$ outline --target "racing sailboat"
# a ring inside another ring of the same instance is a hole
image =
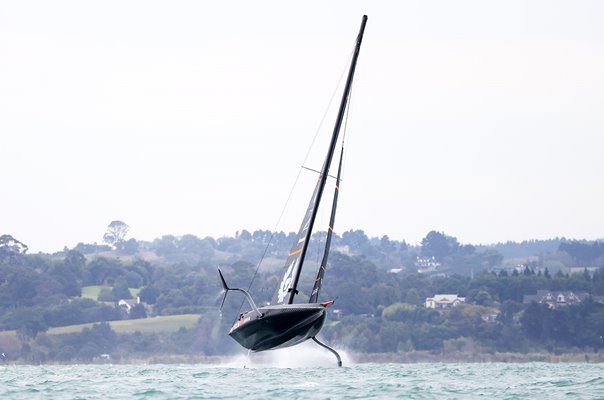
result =
[[[342,366],[341,358],[337,352],[316,338],[324,323],[326,316],[326,308],[334,301],[318,302],[319,293],[326,269],[336,212],[342,164],[343,146],[340,155],[329,225],[322,259],[308,303],[293,303],[298,292],[297,287],[313,228],[336,148],[340,131],[349,100],[354,74],[368,16],[363,16],[340,105],[328,150],[307,210],[287,258],[282,279],[269,305],[258,307],[248,290],[240,288],[230,288],[219,269],[221,281],[225,292],[221,308],[229,291],[243,292],[252,310],[240,314],[228,334],[246,349],[256,352],[293,346],[310,339],[330,351],[336,356],[339,366]]]

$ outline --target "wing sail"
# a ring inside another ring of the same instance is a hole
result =
[[[310,298],[308,303],[314,303],[318,302],[318,296],[327,267],[327,262],[328,260],[335,221],[339,191],[343,154],[344,149],[342,145],[336,180],[329,225],[326,239],[324,252],[323,256]]]
[[[323,192],[329,172],[331,164],[338,140],[338,136],[341,128],[347,106],[362,41],[365,27],[367,20],[367,16],[363,16],[360,30],[356,42],[355,47],[348,74],[327,154],[322,167],[321,172],[306,213],[296,239],[288,256],[284,269],[284,274],[280,284],[272,300],[272,304],[281,304],[285,302],[285,298],[288,297],[287,304],[292,304],[297,291],[297,287],[301,269],[304,261],[308,243],[310,239],[318,208]]]
[[[295,278],[299,275],[299,271],[301,267],[301,259],[309,237],[308,232],[311,228],[313,214],[317,204],[319,189],[321,182],[319,178],[315,188],[305,215],[297,235],[293,243],[285,263],[282,279],[272,299],[271,304],[283,304],[293,291],[295,292]]]

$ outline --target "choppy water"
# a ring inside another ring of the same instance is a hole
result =
[[[405,398],[410,399],[540,399],[604,399],[604,366],[600,364],[554,364],[538,363],[516,364],[454,364],[361,364],[341,367],[305,368],[281,368],[264,366],[251,368],[195,365],[140,365],[0,366],[0,399],[243,399],[270,399],[274,398],[305,399]]]

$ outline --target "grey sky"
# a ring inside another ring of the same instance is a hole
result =
[[[355,81],[345,179],[336,231],[363,229],[371,236],[384,235],[416,243],[432,228],[455,236],[465,244],[562,236],[592,239],[604,237],[603,141],[604,115],[604,2],[513,1],[309,2],[293,7],[282,2],[4,1],[0,3],[0,199],[0,234],[8,232],[35,250],[53,251],[82,242],[99,242],[109,221],[120,218],[131,226],[131,238],[150,240],[163,234],[232,235],[238,230],[272,229],[350,53],[363,12],[370,16]],[[295,230],[304,210],[294,205],[280,229]],[[311,157],[308,167],[319,167],[320,162]]]

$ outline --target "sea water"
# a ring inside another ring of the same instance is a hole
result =
[[[502,363],[466,364],[420,363],[416,364],[350,364],[340,368],[334,366],[285,368],[266,365],[231,365],[44,365],[38,366],[8,365],[0,366],[0,399],[275,399],[388,399],[393,398],[418,399],[604,399],[604,366],[600,364],[576,363],[535,363],[513,364]]]

